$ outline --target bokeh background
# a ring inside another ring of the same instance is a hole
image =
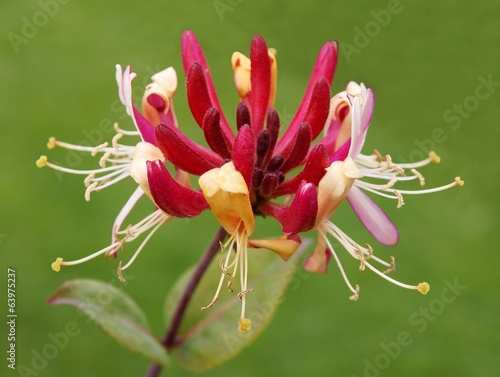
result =
[[[209,376],[483,376],[498,375],[499,335],[498,242],[494,237],[499,224],[498,177],[498,105],[500,98],[499,2],[487,1],[326,1],[193,1],[58,1],[49,13],[43,6],[51,1],[1,1],[0,92],[2,182],[0,186],[0,287],[2,323],[5,319],[7,266],[17,270],[17,365],[33,369],[33,375],[9,371],[4,357],[0,367],[0,375],[67,376],[142,376],[149,363],[128,353],[69,306],[49,307],[44,302],[64,280],[80,277],[97,278],[118,285],[115,273],[116,262],[100,259],[55,273],[49,267],[55,257],[78,258],[106,245],[113,218],[134,187],[130,180],[94,196],[89,204],[84,201],[82,178],[35,168],[35,159],[45,153],[48,136],[77,143],[86,142],[93,133],[109,141],[113,133],[102,132],[101,125],[118,120],[123,127],[133,126],[117,103],[114,64],[131,64],[138,77],[135,85],[140,89],[152,72],[174,65],[180,77],[176,108],[183,131],[201,141],[201,133],[187,112],[180,54],[181,31],[193,28],[204,48],[223,105],[231,115],[238,99],[232,84],[231,55],[236,49],[247,54],[251,37],[259,32],[278,51],[279,79],[276,109],[285,114],[293,114],[303,94],[316,54],[325,41],[334,39],[343,44],[332,92],[341,92],[349,80],[362,81],[375,92],[377,105],[364,152],[377,148],[395,159],[411,160],[435,148],[443,162],[422,169],[429,187],[448,183],[459,174],[466,182],[465,187],[427,196],[406,197],[406,205],[398,211],[392,202],[378,200],[400,229],[400,244],[393,248],[376,245],[379,256],[396,255],[398,268],[393,276],[405,282],[430,281],[433,290],[426,296],[398,288],[366,271],[359,273],[357,264],[340,251],[352,281],[361,284],[361,298],[356,302],[348,301],[348,291],[333,263],[327,276],[307,275],[287,297],[267,332],[237,358],[205,374]],[[130,271],[126,290],[146,312],[154,335],[164,333],[162,306],[167,290],[181,273],[196,261],[218,227],[209,213],[196,219],[175,221],[157,233]],[[34,368],[33,357],[72,321],[81,331],[43,367]],[[341,208],[334,221],[357,241],[375,243],[348,208]],[[95,162],[57,150],[48,153],[54,161],[71,161],[79,167],[91,166]],[[193,376],[176,364],[162,375]],[[1,325],[1,352],[7,351],[6,325]],[[32,31],[23,26],[35,18],[39,25]],[[447,283],[461,286],[453,292],[447,289]],[[396,341],[404,344],[391,349]]]

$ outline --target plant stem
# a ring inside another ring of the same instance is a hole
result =
[[[192,296],[197,286],[220,247],[220,243],[224,240],[227,235],[226,231],[221,227],[217,232],[212,241],[199,261],[186,287],[179,300],[171,322],[167,332],[160,342],[163,345],[168,349],[172,348],[178,345],[177,333],[182,322],[183,317]],[[157,377],[161,371],[162,366],[158,364],[152,364],[148,370],[145,377]]]

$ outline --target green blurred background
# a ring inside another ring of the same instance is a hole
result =
[[[443,158],[441,164],[422,169],[429,187],[448,183],[458,174],[467,182],[463,188],[427,196],[406,197],[406,205],[397,211],[393,202],[379,201],[400,229],[400,244],[393,248],[376,245],[379,256],[396,255],[399,269],[392,276],[407,282],[430,281],[433,290],[426,296],[398,288],[367,272],[358,272],[356,263],[339,250],[352,281],[361,284],[360,300],[349,302],[347,290],[333,262],[326,276],[307,275],[296,290],[289,293],[267,332],[237,358],[210,372],[207,376],[489,376],[498,375],[499,333],[498,255],[494,230],[499,225],[498,177],[497,140],[499,85],[484,86],[482,79],[500,82],[499,22],[500,3],[491,1],[466,2],[374,1],[162,1],[60,1],[58,10],[44,18],[40,2],[5,0],[1,2],[0,95],[2,171],[0,233],[1,297],[6,297],[7,265],[17,271],[17,366],[33,367],[31,359],[73,320],[80,331],[45,367],[32,376],[142,376],[149,363],[129,354],[70,307],[47,307],[45,301],[66,278],[89,277],[116,283],[115,262],[101,259],[55,273],[49,267],[55,257],[79,258],[107,244],[112,221],[135,185],[128,181],[94,196],[89,204],[84,201],[82,179],[35,168],[35,159],[47,153],[45,145],[49,136],[77,143],[108,121],[119,121],[124,128],[132,126],[116,103],[115,64],[132,64],[139,88],[151,72],[174,65],[180,77],[176,108],[182,130],[200,140],[202,136],[187,110],[180,54],[181,31],[193,28],[204,48],[223,105],[231,115],[238,99],[232,84],[230,57],[235,49],[247,53],[251,37],[258,32],[278,51],[279,81],[276,109],[291,115],[301,98],[318,50],[325,41],[335,39],[351,49],[341,52],[332,93],[341,91],[349,80],[362,81],[375,92],[377,105],[364,152],[377,148],[399,159],[411,159],[431,147]],[[209,213],[196,219],[176,221],[159,231],[130,270],[126,290],[146,312],[154,334],[161,336],[165,328],[161,310],[166,292],[182,271],[195,262],[218,227]],[[357,241],[374,242],[348,208],[341,208],[334,221]],[[34,18],[42,26],[14,47],[8,36],[23,37],[23,24]],[[465,288],[442,299],[447,283],[456,281]],[[193,376],[175,363],[164,375]],[[65,151],[49,151],[48,156],[63,162],[68,157]],[[398,351],[386,347],[409,335]],[[0,375],[11,375],[3,357]],[[3,356],[8,347],[5,335],[0,341]],[[5,320],[6,299],[0,305]],[[100,135],[110,140],[111,133]]]

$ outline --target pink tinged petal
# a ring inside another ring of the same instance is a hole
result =
[[[259,208],[268,214],[274,217],[282,224],[284,234],[294,234],[310,230],[314,227],[318,210],[317,191],[316,186],[311,183],[304,183],[298,190],[291,204],[287,207],[271,202],[264,202]]]
[[[199,215],[204,209],[208,208],[208,204],[201,192],[195,191],[181,185],[173,178],[160,160],[147,161],[148,177],[148,181],[152,196],[157,206],[165,212],[176,217],[184,218],[185,217],[193,217]]]
[[[278,188],[273,196],[275,197],[287,194],[291,194],[295,192],[303,181],[310,182],[317,186],[326,172],[325,168],[329,166],[328,159],[328,155],[323,145],[321,144],[317,144],[311,149],[303,170],[296,176],[280,184]]]
[[[250,103],[252,127],[256,136],[262,129],[267,112],[269,102],[271,79],[271,64],[266,43],[262,37],[258,35],[253,38],[250,49],[251,71],[251,82]]]
[[[353,186],[347,196],[348,201],[361,222],[377,241],[384,245],[391,246],[398,243],[398,232],[395,226],[389,218],[376,203],[358,188]]]
[[[330,164],[336,161],[343,161],[349,156],[349,152],[351,145],[351,139],[349,138],[345,143],[330,156],[329,161]]]
[[[251,239],[248,242],[248,246],[255,248],[264,248],[273,251],[280,256],[283,260],[287,260],[294,254],[297,249],[301,244],[301,241],[299,237],[295,235],[291,235],[289,236],[285,235],[277,239],[257,239],[259,240]]]
[[[332,83],[337,63],[338,51],[337,43],[334,41],[332,42],[327,42],[322,48],[319,53],[304,96],[294,117],[290,125],[278,144],[278,153],[282,150],[283,146],[287,144],[305,118],[309,108],[313,92],[317,82],[322,78],[326,79],[327,83]]]
[[[267,154],[262,162],[262,166],[265,166],[272,157],[273,156],[275,147],[278,139],[280,128],[280,121],[278,112],[274,109],[270,109],[267,114],[266,125],[266,129],[270,137],[270,139]]]
[[[156,142],[154,136],[154,126],[134,107],[132,100],[132,82],[137,75],[131,71],[131,67],[127,66],[123,72],[120,65],[116,65],[116,79],[118,86],[119,97],[121,102],[125,107],[128,115],[131,116],[137,129],[140,133],[142,140],[150,143],[156,146]]]
[[[222,133],[220,126],[220,116],[218,110],[215,108],[210,108],[206,113],[203,120],[202,125],[204,133],[205,138],[207,142],[211,149],[224,159],[231,159],[231,152],[227,145]]]
[[[213,152],[193,142],[184,135],[176,128],[161,124],[155,128],[155,134],[158,146],[168,160],[174,164],[175,166],[192,174],[200,175],[222,164],[222,158]]]
[[[254,168],[255,154],[255,149],[256,151],[254,136],[251,127],[247,125],[241,127],[237,135],[234,143],[232,160],[237,171],[241,173],[247,186],[248,187],[252,187],[252,177]]]
[[[353,99],[352,110],[352,139],[351,148],[348,155],[354,158],[360,153],[365,141],[367,131],[373,114],[374,104],[374,96],[370,88],[366,92],[366,96],[363,100],[363,105],[360,107],[360,100],[357,96]]]
[[[308,153],[312,139],[311,130],[311,126],[307,123],[302,123],[297,133],[296,137],[294,141],[293,147],[289,153],[285,163],[281,169],[282,172],[285,173],[298,166],[302,164]]]
[[[308,271],[318,273],[325,274],[327,271],[328,263],[331,258],[331,253],[326,246],[325,239],[319,236],[318,241],[314,251],[308,256],[304,263],[304,269]]]
[[[187,73],[187,81],[186,86],[188,103],[194,118],[200,127],[202,127],[204,116],[209,109],[213,107],[211,102],[205,77],[202,67],[198,63],[194,63],[189,69]]]
[[[211,76],[208,65],[201,47],[192,30],[186,30],[182,36],[182,53],[183,67],[187,76],[189,68],[195,63],[198,63],[201,67],[203,71],[210,99],[212,105],[209,107],[215,107],[219,111],[221,119],[220,122],[222,131],[228,145],[232,145],[235,137],[222,111],[215,89]]]

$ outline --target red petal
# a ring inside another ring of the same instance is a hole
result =
[[[316,186],[310,183],[305,183],[298,190],[290,206],[284,207],[278,204],[270,202],[266,202],[259,207],[261,210],[274,217],[283,225],[283,232],[286,234],[294,234],[310,230],[314,227],[318,210],[317,194],[317,190]]]
[[[317,81],[312,94],[310,103],[304,121],[305,122],[309,123],[312,133],[312,141],[320,134],[324,127],[329,114],[330,102],[330,87],[326,79],[322,78]]]
[[[285,163],[281,169],[282,172],[285,173],[301,164],[307,155],[311,142],[311,129],[308,123],[302,123],[297,133],[293,146]]]
[[[219,111],[221,118],[221,128],[228,145],[232,145],[235,137],[222,111],[215,89],[206,59],[199,43],[192,30],[186,30],[182,36],[182,56],[183,64],[186,75],[191,66],[195,63],[198,63],[201,67],[205,78],[208,91],[213,108],[214,106]]]
[[[269,102],[271,79],[271,65],[269,57],[267,45],[262,37],[258,35],[253,38],[250,49],[251,71],[251,83],[250,102],[252,127],[256,136],[263,128]]]
[[[252,177],[254,168],[255,156],[255,145],[254,136],[251,127],[247,125],[241,127],[236,137],[233,149],[233,162],[236,168],[243,176],[248,188],[252,188]]]
[[[148,181],[151,193],[156,205],[163,211],[176,217],[193,217],[199,215],[204,209],[208,208],[208,204],[201,192],[194,191],[180,184],[174,180],[166,168],[159,159],[154,161],[147,161],[148,177]]]
[[[188,103],[193,116],[200,127],[202,127],[204,117],[206,113],[212,106],[205,77],[202,68],[198,63],[194,63],[189,69],[187,75],[187,81],[186,86]]]
[[[206,113],[203,120],[202,124],[205,138],[207,142],[211,149],[224,159],[231,159],[231,153],[224,139],[220,126],[220,117],[219,113],[216,108],[210,108]]]
[[[142,140],[150,143],[156,146],[155,134],[155,129],[154,125],[149,122],[139,111],[133,104],[133,114],[136,125],[141,135]]]
[[[176,128],[161,124],[155,128],[155,135],[158,146],[168,160],[172,162],[175,166],[192,174],[200,175],[211,169],[220,166],[223,162],[222,158],[213,152],[193,142],[184,135]]]
[[[338,47],[336,41],[332,42],[327,42],[322,48],[319,53],[306,91],[299,107],[289,127],[281,139],[277,148],[279,152],[293,137],[296,131],[305,118],[309,108],[313,92],[317,82],[322,78],[326,79],[327,83],[331,83],[333,79],[337,63]]]
[[[275,197],[287,194],[291,194],[295,192],[301,183],[303,181],[310,182],[317,186],[322,177],[324,176],[326,167],[328,166],[328,155],[323,145],[322,144],[318,144],[312,148],[303,170],[296,176],[282,183],[278,188],[273,196]]]

